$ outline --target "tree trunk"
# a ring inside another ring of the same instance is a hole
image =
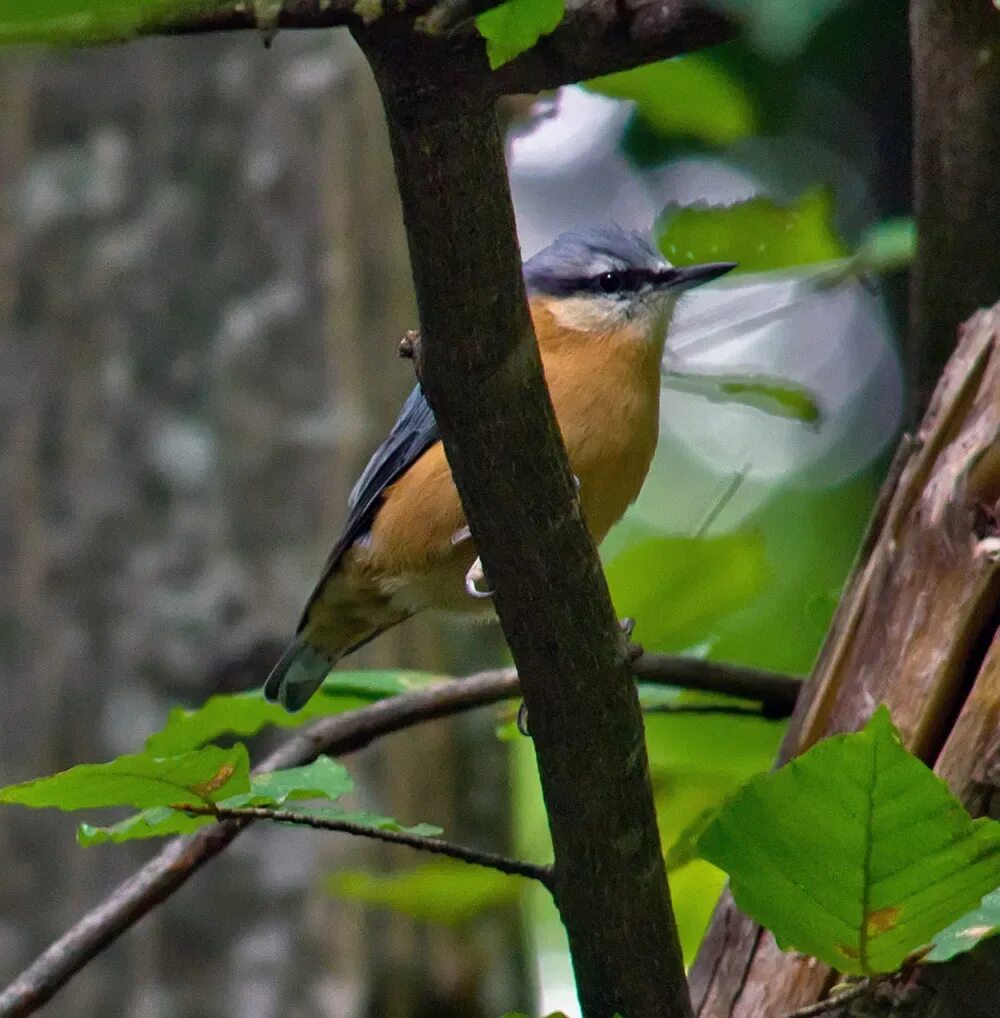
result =
[[[1000,743],[995,724],[1000,712],[1000,609],[1000,544],[997,517],[1000,492],[1000,305],[969,320],[913,443],[904,442],[882,496],[873,525],[812,676],[802,693],[778,759],[785,762],[827,735],[858,729],[879,703],[887,703],[907,746],[936,770],[973,814],[1000,815],[1000,799],[994,787],[1000,775]],[[825,997],[835,973],[816,960],[779,951],[771,935],[741,914],[727,894],[719,905],[690,977],[698,1018],[752,1018],[782,1014]],[[912,984],[877,991],[885,1014],[903,992],[913,1015],[996,1014],[1000,1007],[1000,956],[992,945],[974,958],[920,970]],[[973,986],[952,974],[990,967],[993,979]],[[873,1006],[871,997],[850,1007]]]
[[[177,700],[196,704],[249,657],[260,668],[292,628],[344,517],[347,490],[412,384],[412,367],[396,359],[398,336],[415,322],[408,263],[380,101],[366,65],[346,33],[285,36],[268,52],[255,36],[172,39],[69,54],[5,55],[0,74],[0,691],[0,784],[135,750]],[[492,914],[457,933],[391,915],[366,928],[361,906],[331,900],[316,878],[333,864],[376,868],[381,854],[337,838],[261,828],[193,892],[167,905],[81,974],[71,994],[50,1004],[51,1014],[189,1018],[361,1015],[378,988],[403,981],[396,954],[382,948],[405,941],[411,992],[403,1009],[380,1011],[379,1018],[416,1014],[410,1003],[429,1000],[468,1016],[492,1012],[493,988],[526,1006],[518,919],[513,910]],[[0,827],[0,977],[8,977],[149,853],[148,845],[82,850],[73,845],[71,817],[26,812]],[[434,774],[468,767],[461,721],[410,737],[371,763],[400,794],[378,804],[391,814],[442,822],[459,838],[466,805]],[[457,664],[438,655],[431,621],[377,647],[382,664],[431,667]],[[475,767],[499,788],[506,788],[503,748],[494,742]],[[500,808],[480,843],[504,844],[508,814]]]
[[[1000,291],[1000,195],[996,175],[1000,152],[1000,11],[988,0],[910,0],[914,115],[914,194],[919,248],[912,272],[911,321],[907,359],[912,385],[913,420],[917,420],[951,351],[957,326],[977,309],[992,305]]]

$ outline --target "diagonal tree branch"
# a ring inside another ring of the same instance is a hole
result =
[[[206,804],[202,806],[190,805],[184,806],[184,812],[199,816],[214,816],[220,821],[251,821],[262,820],[348,834],[392,844],[403,845],[417,850],[458,860],[469,864],[492,869],[505,874],[526,877],[540,882],[551,891],[552,873],[551,866],[523,861],[487,851],[475,849],[442,839],[400,831],[382,829],[344,819],[332,818],[287,809],[259,806],[228,808]]]
[[[736,24],[706,0],[586,0],[568,4],[565,18],[555,31],[515,60],[488,75],[486,81],[500,94],[537,92],[725,42],[736,34]],[[346,25],[363,34],[389,19],[396,30],[410,28],[417,43],[424,24],[435,25],[438,6],[426,0],[410,0],[402,6],[403,12],[387,16],[382,3],[359,0],[283,0],[277,28],[292,30]],[[258,29],[252,5],[246,0],[232,0],[208,10],[197,5],[181,8],[181,12],[146,22],[142,34],[191,33]],[[467,22],[450,33],[452,38],[476,39],[474,26]],[[494,5],[499,0],[482,0],[462,6],[465,14]]]
[[[0,994],[0,1018],[20,1018],[35,1012],[91,960],[142,917],[177,890],[204,865],[221,852],[250,824],[250,820],[227,820],[188,838],[174,839],[53,944]],[[288,739],[255,769],[256,773],[308,764],[320,754],[342,755],[361,749],[379,737],[431,720],[516,697],[520,689],[514,669],[501,669],[438,684],[320,720]],[[780,697],[785,714],[790,713],[801,684],[795,677],[725,666],[715,681],[702,661],[661,655],[645,655],[632,665],[643,681],[710,690],[752,700],[775,703]],[[263,660],[260,682],[272,663]]]

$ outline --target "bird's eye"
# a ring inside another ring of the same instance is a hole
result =
[[[619,272],[609,271],[600,275],[597,280],[598,288],[605,293],[614,293],[620,291],[624,285],[624,274]]]

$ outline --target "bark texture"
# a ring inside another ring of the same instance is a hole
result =
[[[395,356],[397,337],[416,320],[405,242],[380,99],[364,60],[346,33],[296,34],[266,52],[253,33],[240,36],[145,40],[130,46],[71,53],[4,53],[0,71],[0,691],[0,784],[137,750],[175,702],[198,703],[219,684],[240,689],[247,666],[269,666],[294,623],[344,518],[347,492],[367,456],[386,433],[413,378]],[[164,908],[80,975],[71,994],[48,1005],[50,1014],[191,1018],[439,1014],[494,1015],[495,994],[524,1009],[531,998],[516,910],[494,909],[457,930],[332,899],[316,877],[331,867],[380,868],[386,852],[337,840],[261,830],[238,846],[194,895]],[[152,845],[80,851],[68,816],[24,810],[5,814],[0,836],[0,981],[5,983],[151,853]],[[490,738],[473,747],[467,725],[442,722],[352,764],[366,804],[389,814],[437,821],[471,843],[503,847],[508,839],[504,748]],[[425,619],[383,639],[364,663],[464,670]],[[477,790],[440,774],[475,774]],[[491,809],[473,808],[487,787]]]
[[[919,416],[951,351],[956,327],[977,309],[992,305],[1000,289],[1000,192],[995,175],[1000,159],[1000,12],[989,0],[912,0],[910,9],[914,110],[914,193],[919,249],[912,271],[911,316],[908,361],[913,387],[914,420]]]
[[[905,443],[886,487],[871,532],[813,674],[801,696],[778,760],[783,763],[827,735],[858,729],[879,703],[887,703],[908,747],[937,770],[973,814],[1000,815],[996,783],[1000,774],[997,720],[1000,715],[1000,569],[998,511],[1000,500],[1000,306],[971,318],[942,377],[914,442]],[[815,960],[780,952],[770,934],[741,914],[727,894],[720,903],[691,975],[693,1000],[698,1018],[750,1018],[782,1014],[823,998],[834,979],[830,969]],[[910,1014],[924,1018],[952,1014],[996,1014],[997,952],[991,944],[978,957],[924,970],[909,985],[882,987],[841,1009],[841,1013]],[[991,980],[972,986],[952,972],[991,968]]]
[[[455,40],[417,47],[410,39],[369,31],[362,40],[384,95],[420,311],[420,377],[434,410],[477,546],[494,587],[497,610],[518,669],[529,713],[555,853],[555,893],[569,939],[581,1004],[588,1018],[609,1018],[617,1012],[638,1018],[684,1018],[690,1011],[659,843],[639,706],[626,651],[595,549],[584,524],[542,374],[525,298],[502,149],[480,49]]]

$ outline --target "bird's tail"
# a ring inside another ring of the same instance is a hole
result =
[[[307,636],[308,629],[298,634],[285,650],[265,682],[264,693],[268,700],[279,703],[290,712],[299,711],[319,687],[343,652],[331,652],[325,648],[321,649],[310,642]]]

